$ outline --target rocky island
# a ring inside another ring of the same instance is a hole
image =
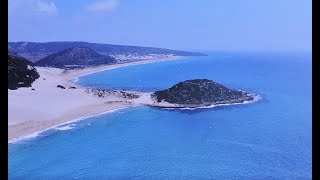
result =
[[[190,108],[224,104],[228,104],[241,103],[254,100],[254,96],[248,93],[238,90],[233,90],[226,87],[213,81],[206,79],[196,79],[192,80],[187,80],[174,85],[170,88],[165,90],[159,91],[154,92],[151,97],[154,101],[153,106],[160,107],[180,108],[183,107],[192,107]]]

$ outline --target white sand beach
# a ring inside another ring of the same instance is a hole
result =
[[[165,58],[154,60],[146,60],[128,63],[124,64],[106,65],[75,70],[66,70],[54,68],[36,67],[41,77],[35,81],[30,88],[20,88],[16,90],[8,90],[8,140],[10,140],[23,136],[47,129],[72,120],[84,117],[93,116],[107,111],[125,107],[134,106],[153,103],[150,98],[150,93],[136,93],[140,95],[140,97],[136,99],[130,100],[125,99],[116,94],[110,94],[105,99],[86,92],[84,88],[75,84],[70,81],[73,78],[86,74],[103,70],[108,70],[125,66],[173,60],[180,59],[176,55],[175,57]],[[66,89],[57,88],[57,85],[63,85]],[[68,89],[73,86],[77,89]],[[36,90],[31,90],[33,88]]]

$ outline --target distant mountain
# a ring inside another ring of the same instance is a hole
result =
[[[61,51],[50,55],[40,60],[35,63],[36,66],[44,66],[62,68],[71,67],[75,67],[92,66],[106,64],[112,64],[116,63],[116,59],[112,57],[103,55],[98,53],[92,49],[90,48],[82,47],[78,47],[80,48],[72,48]]]
[[[106,55],[115,56],[113,57],[122,56],[134,56],[162,55],[188,56],[205,56],[206,54],[191,52],[174,50],[159,48],[149,47],[131,46],[121,45],[103,44],[99,43],[77,42],[71,42],[65,41],[67,42],[48,42],[44,43],[30,42],[8,42],[8,50],[16,52],[20,55],[27,58],[33,62],[41,59],[51,54],[56,53],[60,51],[72,48],[81,47],[85,47],[90,48],[96,51],[101,54]]]
[[[20,87],[31,87],[32,82],[33,82],[38,78],[40,77],[37,71],[34,67],[33,63],[22,57],[14,53],[8,53],[8,89],[14,90]]]

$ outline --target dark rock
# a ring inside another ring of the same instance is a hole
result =
[[[164,101],[175,104],[198,105],[209,105],[219,103],[219,104],[232,103],[238,103],[253,100],[253,97],[246,93],[241,91],[229,89],[222,85],[207,79],[197,79],[193,80],[187,80],[179,83],[166,90],[160,91],[155,92],[152,96],[156,98],[158,102]]]
[[[33,87],[31,90],[35,90]]]
[[[66,89],[65,87],[61,85],[57,85],[57,88]]]
[[[69,89],[76,89],[76,87],[72,86],[70,86]]]

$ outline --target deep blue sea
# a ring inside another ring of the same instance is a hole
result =
[[[81,85],[100,88],[151,91],[164,89],[184,80],[198,78],[207,78],[222,84],[230,88],[244,90],[260,95],[262,100],[249,104],[218,107],[209,109],[177,110],[158,109],[149,107],[138,107],[123,109],[69,124],[40,133],[37,137],[9,144],[8,155],[9,179],[174,179],[312,179],[312,99],[311,54],[249,53],[211,53],[205,57],[189,57],[174,61],[170,61],[125,67],[96,73],[81,77],[77,82]]]

